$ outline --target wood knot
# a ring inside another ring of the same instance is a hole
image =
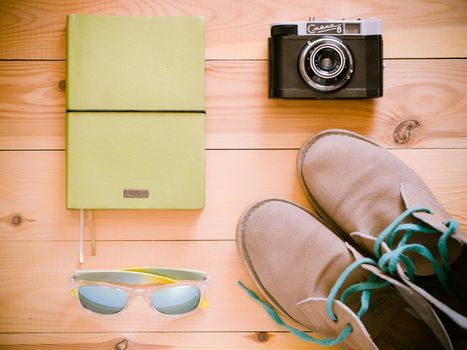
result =
[[[407,120],[405,121],[400,123],[395,129],[393,135],[394,142],[397,144],[404,144],[408,142],[409,142],[412,130],[416,129],[416,128],[420,127],[421,123],[416,120]]]
[[[261,332],[257,332],[257,338],[259,342],[267,342],[270,336],[269,336],[268,332],[262,331]]]
[[[122,340],[116,344],[114,348],[116,349],[114,350],[126,350],[128,345],[128,340],[126,339],[124,339]]]
[[[59,80],[58,86],[60,90],[65,91],[66,87],[66,82],[65,80],[61,80],[60,82]]]
[[[11,221],[12,225],[17,226],[18,226],[22,223],[23,219],[22,219],[21,215],[15,214],[11,217]]]
[[[14,213],[4,217],[0,217],[0,224],[2,223],[6,225],[14,228],[18,228],[22,227],[25,223],[30,222],[36,220],[25,218],[22,214],[18,213]]]

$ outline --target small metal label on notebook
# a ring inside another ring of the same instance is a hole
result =
[[[131,189],[125,189],[123,195],[124,193],[124,198],[149,198],[149,190]]]

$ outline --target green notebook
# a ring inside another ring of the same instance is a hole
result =
[[[195,209],[204,207],[204,29],[203,19],[199,17],[138,17],[69,15],[67,25],[67,98],[66,102],[67,148],[67,208],[72,209]]]

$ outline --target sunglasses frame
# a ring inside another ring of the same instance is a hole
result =
[[[156,268],[145,268],[128,268],[120,270],[80,270],[75,272],[71,279],[70,287],[71,287],[70,293],[77,297],[80,304],[83,309],[95,315],[106,316],[113,316],[118,315],[124,312],[136,297],[143,297],[149,304],[153,310],[164,317],[175,318],[182,317],[190,314],[199,308],[207,305],[205,297],[206,292],[210,285],[211,277],[202,271],[178,269]],[[196,286],[200,291],[200,299],[197,305],[190,311],[185,313],[172,315],[160,312],[152,302],[151,295],[155,290],[174,287],[177,286]],[[110,314],[99,313],[85,307],[81,302],[79,295],[79,288],[82,286],[100,286],[115,289],[124,292],[127,296],[126,304],[120,311]],[[184,278],[182,279],[173,279],[175,278]]]

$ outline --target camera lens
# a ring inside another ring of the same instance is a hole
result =
[[[322,92],[327,92],[337,90],[347,83],[353,74],[353,59],[349,49],[344,44],[342,41],[334,37],[321,37],[318,39],[307,43],[300,53],[298,65],[300,74],[306,84],[313,88]]]
[[[312,51],[309,60],[310,62],[309,67],[316,75],[324,79],[328,79],[333,78],[339,75],[342,71],[343,67],[342,62],[345,61],[345,57],[340,49],[336,45],[330,44],[320,44],[316,49]]]
[[[325,71],[329,71],[333,70],[336,66],[338,64],[340,64],[340,57],[338,56],[336,51],[329,48],[324,48],[326,49],[322,49],[318,52],[316,56],[316,60],[315,64],[321,69]]]

